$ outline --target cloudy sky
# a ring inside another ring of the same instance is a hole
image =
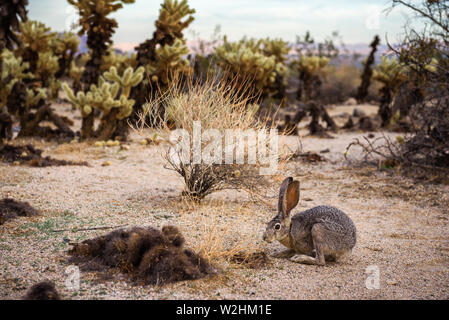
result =
[[[243,0],[189,0],[189,5],[196,10],[195,21],[185,34],[187,38],[193,39],[199,36],[204,39],[210,39],[216,26],[220,24],[222,33],[227,35],[231,40],[238,40],[244,36],[255,37],[279,37],[289,41],[294,41],[296,35],[302,35],[309,29],[316,40],[322,40],[334,30],[338,30],[342,36],[345,43],[352,44],[369,43],[375,34],[379,34],[384,41],[386,37],[393,42],[400,37],[407,13],[400,9],[396,9],[388,14],[384,10],[389,7],[390,1],[386,0]],[[151,37],[162,0],[137,0],[134,4],[127,5],[114,15],[119,23],[114,39],[119,48],[130,49],[137,43]],[[65,1],[57,0],[29,0],[29,19],[41,20],[53,29],[58,31],[67,29],[76,17],[74,8]]]

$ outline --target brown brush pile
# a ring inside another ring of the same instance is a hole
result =
[[[4,146],[0,148],[0,159],[4,162],[8,163],[12,163],[27,164],[33,167],[63,166],[69,166],[73,165],[78,166],[86,166],[89,164],[86,162],[76,162],[61,160],[54,159],[48,156],[46,157],[42,157],[42,152],[44,151],[35,148],[31,145],[21,146],[4,145]]]
[[[54,283],[48,281],[44,281],[34,285],[30,288],[26,295],[23,299],[26,300],[60,300],[60,297],[55,287]]]
[[[79,265],[82,271],[106,271],[114,268],[131,276],[131,280],[138,284],[145,284],[160,285],[178,281],[199,279],[215,272],[213,267],[202,257],[191,250],[184,247],[184,238],[177,228],[172,226],[166,226],[160,231],[151,227],[145,228],[136,227],[129,230],[120,229],[103,236],[87,240],[75,245],[69,252],[70,262]]]
[[[16,218],[20,216],[35,216],[40,214],[40,212],[27,203],[14,200],[14,199],[5,198],[5,199],[0,200],[0,225],[4,224],[8,220]]]

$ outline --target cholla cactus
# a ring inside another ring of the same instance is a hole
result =
[[[373,74],[373,79],[380,82],[385,86],[389,88],[392,93],[395,93],[399,87],[403,82],[407,80],[407,67],[401,63],[395,58],[388,59],[387,57],[382,57],[381,61],[375,68]]]
[[[21,56],[25,61],[30,63],[30,71],[34,73],[36,72],[37,64],[39,57],[39,53],[50,52],[51,50],[51,41],[56,37],[56,33],[50,31],[52,30],[43,23],[37,21],[33,21],[29,20],[20,24],[20,32],[16,34],[21,41],[24,46],[17,49],[17,54]]]
[[[3,84],[0,88],[0,110],[6,107],[7,99],[13,88],[15,84],[25,79],[32,79],[33,75],[27,71],[29,67],[29,64],[24,62],[21,57],[15,57],[13,53],[5,49],[0,56],[3,63],[3,65],[0,76],[0,84]]]
[[[130,67],[126,69],[122,76],[119,76],[116,68],[111,66],[111,69],[103,74],[104,79],[109,81],[113,82],[121,87],[122,91],[120,96],[128,98],[130,94],[131,88],[137,86],[143,79],[144,73],[144,69],[142,66],[135,71]],[[104,82],[104,80],[100,79],[101,80]]]
[[[153,34],[153,38],[139,45],[136,49],[138,53],[138,59],[139,65],[144,66],[150,63],[155,63],[155,50],[157,45],[163,46],[166,45],[172,45],[176,39],[183,39],[183,30],[187,28],[194,20],[193,14],[195,13],[195,10],[189,7],[187,0],[177,1],[179,0],[165,0],[161,5],[158,19],[155,23],[156,30]]]
[[[52,39],[56,36],[56,32],[51,32],[51,29],[41,22],[29,20],[20,24],[20,33],[17,34],[23,43],[26,47],[30,47],[33,51],[38,52],[50,51],[50,46]]]
[[[135,71],[130,67],[120,76],[115,67],[111,67],[109,71],[104,73],[100,78],[97,85],[91,85],[89,92],[80,91],[75,95],[67,83],[63,83],[63,88],[72,104],[81,110],[83,118],[90,117],[93,113],[93,109],[99,110],[103,113],[101,124],[97,132],[87,138],[92,138],[96,137],[101,140],[111,139],[117,125],[117,122],[126,118],[131,114],[135,101],[129,98],[131,88],[136,86],[143,80],[144,72],[144,68],[140,67]],[[82,131],[93,132],[93,128],[84,128],[85,123],[84,121]]]
[[[390,125],[393,116],[392,103],[393,100],[402,85],[407,81],[408,75],[408,68],[405,64],[401,63],[395,58],[388,59],[387,57],[382,57],[381,62],[377,65],[373,71],[373,79],[383,84],[383,86],[380,90],[381,98],[381,104],[378,113],[382,121],[382,128]]]
[[[39,81],[43,87],[48,88],[48,95],[45,97],[50,100],[57,98],[60,87],[60,81],[56,78],[56,74],[59,70],[59,66],[58,57],[54,56],[51,52],[46,52],[44,53],[39,53],[36,68],[35,75],[35,79]]]
[[[75,95],[67,83],[63,83],[63,88],[72,103],[81,110],[83,116],[86,117],[92,113],[93,107],[107,114],[114,108],[120,109],[117,118],[118,120],[125,118],[130,115],[134,101],[129,99],[128,100],[131,88],[138,85],[143,79],[144,70],[142,67],[134,71],[131,67],[126,70],[122,76],[119,76],[115,67],[111,67],[111,69],[100,77],[98,85],[91,85],[90,89],[87,93],[80,91]],[[121,91],[120,97],[118,95],[119,91]]]
[[[281,39],[273,39],[267,38],[261,41],[262,46],[262,50],[266,56],[274,56],[276,60],[277,63],[285,63],[287,59],[287,56],[289,52],[288,42],[286,42]]]
[[[176,39],[173,45],[169,45],[159,46],[156,50],[156,61],[147,65],[146,67],[146,71],[149,76],[151,81],[156,83],[160,83],[167,85],[169,81],[172,77],[176,78],[180,74],[190,74],[192,71],[188,60],[184,57],[189,51],[184,42],[180,39]]]
[[[101,71],[104,72],[108,71],[111,67],[115,67],[119,73],[123,73],[126,69],[130,67],[135,68],[137,67],[137,54],[135,53],[129,54],[126,52],[122,54],[116,53],[114,49],[109,49],[107,55],[103,56],[102,64],[101,67]]]
[[[20,41],[14,31],[18,30],[19,26],[19,19],[23,21],[27,21],[27,14],[26,7],[28,4],[28,0],[17,0],[13,1],[2,1],[0,4],[0,14],[1,18],[0,27],[0,53],[6,48],[13,50],[14,45],[19,43]]]
[[[71,62],[69,71],[69,75],[70,77],[73,81],[72,85],[73,89],[76,93],[81,90],[82,90],[82,76],[85,70],[85,66],[90,59],[90,55],[86,53],[81,55],[77,57],[76,61],[74,60]]]
[[[38,57],[36,68],[36,72],[35,72],[45,83],[45,80],[55,76],[59,69],[59,66],[58,57],[54,55],[50,52],[39,52]]]
[[[293,64],[297,69],[300,72],[304,72],[310,74],[315,74],[321,71],[328,66],[329,62],[330,62],[329,58],[324,57],[312,56],[301,56],[298,60],[294,61]]]
[[[47,93],[47,89],[43,88],[39,88],[35,90],[27,89],[26,107],[28,108],[32,108],[36,106],[40,103],[41,100],[45,100],[48,98]]]
[[[67,125],[65,125],[61,118],[52,111],[49,104],[45,103],[50,99],[49,95],[53,94],[51,90],[51,86],[47,88],[29,87],[25,85],[25,81],[34,81],[36,77],[32,73],[28,72],[29,66],[28,62],[23,62],[21,57],[17,57],[6,49],[1,56],[3,63],[1,78],[0,82],[7,84],[4,86],[0,87],[0,108],[3,112],[6,106],[8,113],[19,119],[21,128],[18,136],[29,136],[38,135],[44,133],[39,125],[43,121],[48,121],[53,122],[58,129],[65,134],[72,135],[73,133]],[[43,55],[38,68],[47,69],[53,69],[46,65],[47,58]],[[50,59],[50,65],[58,64],[54,59]],[[37,111],[32,112],[33,108]]]
[[[148,98],[153,96],[155,90],[164,89],[169,81],[170,75],[175,75],[183,74],[190,71],[187,67],[187,61],[182,58],[182,54],[188,53],[184,44],[183,37],[183,30],[189,26],[194,20],[193,15],[196,11],[189,7],[187,0],[165,0],[161,5],[158,19],[155,23],[156,30],[154,31],[152,39],[147,40],[141,44],[136,48],[138,65],[145,67],[147,72],[145,78],[150,78],[150,81],[144,81],[137,87],[133,90],[132,95],[136,102],[133,120],[138,121],[142,106],[146,103]]]
[[[50,39],[50,45],[52,50],[54,54],[60,56],[68,54],[72,56],[78,51],[80,40],[78,36],[71,32],[65,32],[62,34],[58,34],[57,36]]]
[[[103,0],[99,1],[89,0],[68,0],[69,3],[75,6],[78,10],[80,17],[79,23],[81,27],[79,35],[86,33],[88,37],[87,44],[91,51],[91,58],[87,64],[83,77],[83,82],[88,86],[93,83],[96,83],[101,73],[100,69],[103,55],[107,55],[108,46],[112,44],[112,37],[118,25],[116,20],[108,17],[112,13],[122,8],[124,4],[134,3],[136,0]]]
[[[18,30],[20,20],[25,21],[27,18],[26,6],[28,5],[28,0],[16,0],[14,1],[0,1],[0,55],[1,56],[5,48],[13,50],[14,46],[20,45],[20,40],[14,32]],[[3,78],[3,65],[4,59],[0,56],[0,146],[3,144],[3,138],[10,139],[12,138],[12,125],[13,121],[10,115],[4,111],[4,106],[6,105],[7,93],[7,89],[6,87],[10,85],[10,78]]]
[[[228,42],[226,37],[224,37],[224,43],[215,49],[215,55],[218,64],[228,71],[236,75],[244,82],[248,81],[251,83],[266,96],[276,93],[277,89],[276,83],[279,76],[285,80],[288,70],[284,64],[287,52],[285,43],[278,40],[275,41],[267,39],[266,40],[244,39],[238,42]]]
[[[196,11],[188,6],[187,0],[177,1],[179,0],[165,0],[161,7],[159,18],[156,22],[155,25],[161,36],[165,36],[170,35],[173,39],[179,38],[183,38],[182,31],[190,25],[194,21],[194,17],[192,16]],[[186,20],[182,20],[186,17]]]
[[[291,63],[291,67],[296,70],[299,74],[299,78],[301,82],[304,93],[304,100],[308,101],[312,99],[313,83],[316,82],[318,87],[321,81],[320,79],[330,61],[330,59],[326,57],[314,56],[309,56],[301,55],[299,59],[295,60]],[[302,90],[300,90],[300,94],[298,94],[298,98],[301,98],[302,94]]]
[[[23,46],[16,49],[15,54],[23,57],[25,62],[29,63],[29,71],[34,74],[33,82],[37,82],[37,87],[45,87],[49,89],[47,98],[51,100],[57,97],[60,86],[57,76],[60,69],[59,57],[55,53],[55,43],[58,35],[44,24],[40,22],[30,20],[20,24],[20,32],[17,36],[21,39]]]
[[[112,37],[118,25],[116,20],[108,17],[112,13],[122,8],[124,4],[134,3],[136,0],[103,0],[99,1],[91,0],[68,0],[68,2],[76,7],[80,16],[79,23],[81,27],[79,35],[87,34],[87,45],[91,51],[90,54],[90,60],[86,63],[82,78],[82,83],[84,83],[84,90],[88,90],[89,86],[98,82],[101,72],[101,67],[103,56],[107,55],[108,48],[112,43]],[[93,132],[94,116],[93,113],[86,118],[83,118],[83,123],[82,138],[91,138],[95,133]]]
[[[68,75],[73,58],[75,54],[78,50],[80,42],[79,38],[74,33],[70,32],[64,32],[63,34],[59,34],[55,37],[51,39],[50,43],[51,49],[54,55],[58,56],[59,70],[56,76],[58,78],[62,77],[60,76]]]

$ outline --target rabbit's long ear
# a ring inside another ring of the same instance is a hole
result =
[[[293,181],[293,178],[289,177],[289,178],[285,179],[281,187],[280,191],[278,209],[283,214],[284,218],[288,217],[291,210],[298,204],[300,192],[299,183],[298,181]]]
[[[279,193],[278,207],[278,211],[279,213],[283,212],[284,206],[284,198],[287,190],[290,183],[293,182],[293,178],[292,177],[288,177],[282,182]]]

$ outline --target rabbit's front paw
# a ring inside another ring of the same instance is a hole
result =
[[[282,251],[279,252],[276,252],[271,255],[273,258],[284,259],[288,259],[294,256],[295,255],[295,251],[290,249]]]
[[[313,257],[305,255],[296,255],[292,257],[289,260],[296,263],[312,265],[324,265],[325,263]]]

